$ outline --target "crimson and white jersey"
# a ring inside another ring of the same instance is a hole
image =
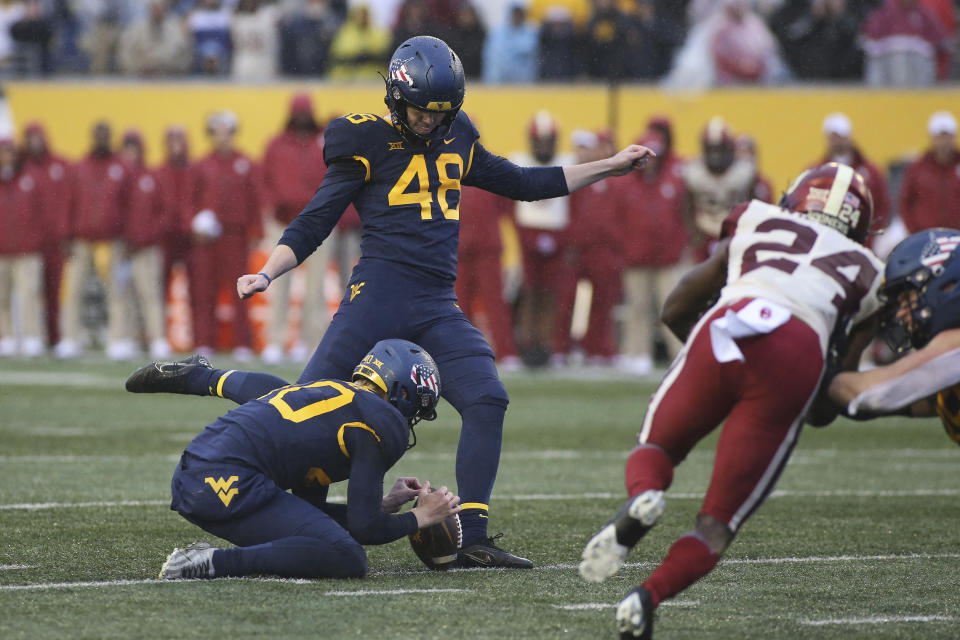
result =
[[[755,175],[755,168],[753,163],[747,160],[737,160],[722,174],[718,175],[709,171],[701,158],[689,161],[683,168],[683,179],[693,200],[695,226],[700,232],[712,238],[719,238],[722,223],[733,206],[749,199]]]
[[[521,227],[554,231],[565,229],[569,224],[570,217],[569,210],[569,195],[545,200],[529,201],[517,201],[515,210],[516,224]],[[532,155],[524,153],[511,154],[510,160],[521,166],[565,166],[575,163],[575,158],[569,154],[558,154],[547,164],[539,164]]]
[[[804,216],[755,200],[740,212],[739,208],[723,222],[724,235],[731,236],[728,252],[728,276],[718,304],[728,304],[744,298],[761,298],[780,305],[817,332],[824,354],[838,318],[852,319],[855,325],[876,311],[880,305],[877,295],[885,266],[870,250],[833,229],[815,222]]]

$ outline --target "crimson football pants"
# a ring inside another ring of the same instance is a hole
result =
[[[223,287],[228,288],[233,308],[234,346],[252,346],[251,331],[247,316],[247,304],[236,295],[236,275],[248,272],[248,242],[246,236],[224,236],[209,244],[195,244],[191,252],[189,273],[190,295],[194,326],[194,345],[215,348],[217,327],[216,310],[219,291]]]
[[[495,252],[462,253],[458,259],[458,275],[455,285],[456,294],[462,309],[469,318],[473,318],[473,308],[478,300],[483,304],[495,348],[496,358],[517,357],[517,352],[513,332],[513,322],[512,313],[503,298],[503,281],[499,253]]]
[[[60,292],[63,271],[65,263],[65,255],[59,243],[45,245],[42,251],[44,266],[43,286],[46,309],[47,336],[48,344],[52,346],[57,344],[60,338],[59,331]]]
[[[577,259],[576,274],[571,280],[566,289],[559,297],[557,306],[558,326],[564,326],[569,329],[565,332],[556,334],[554,350],[559,353],[568,353],[572,342],[569,330],[571,325],[578,276],[590,280],[592,287],[592,295],[587,330],[581,341],[585,355],[607,358],[615,356],[618,350],[615,337],[613,318],[613,309],[622,296],[622,284],[623,262],[621,258],[610,250],[595,248],[581,253]]]
[[[710,323],[725,314],[728,309],[739,310],[751,300],[741,300],[734,304],[715,309],[698,323],[678,358],[651,400],[639,440],[641,445],[654,445],[665,451],[674,467],[682,461],[697,442],[726,420],[717,445],[713,472],[701,511],[727,524],[735,533],[772,490],[788,460],[802,427],[804,414],[818,387],[824,365],[819,338],[815,331],[794,317],[772,332],[736,340],[746,361],[718,362],[711,347]],[[667,488],[634,486],[631,491],[637,493],[648,488]]]

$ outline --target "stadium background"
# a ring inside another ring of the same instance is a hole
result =
[[[562,149],[570,149],[569,134],[576,129],[613,128],[621,145],[631,142],[642,132],[650,115],[667,115],[674,121],[677,150],[686,158],[700,155],[699,136],[706,122],[716,114],[725,118],[735,132],[753,135],[758,142],[760,170],[771,177],[777,190],[787,187],[789,179],[823,155],[824,143],[820,131],[824,115],[843,111],[853,122],[853,137],[875,163],[884,166],[922,151],[927,145],[926,120],[931,113],[960,105],[960,88],[942,88],[906,91],[822,86],[714,90],[701,93],[668,92],[650,87],[625,85],[614,88],[600,85],[496,87],[470,84],[464,107],[481,131],[484,144],[499,155],[525,149],[525,131],[534,112],[547,106],[560,123]],[[145,133],[148,164],[158,164],[162,151],[162,133],[169,124],[183,124],[189,132],[194,158],[210,150],[203,127],[207,114],[226,107],[237,114],[240,124],[237,142],[241,149],[259,160],[269,139],[283,127],[292,91],[307,90],[315,100],[317,116],[333,117],[352,112],[385,113],[382,84],[275,84],[256,86],[216,83],[115,83],[103,80],[91,82],[11,82],[4,85],[18,129],[33,119],[45,123],[57,150],[76,160],[88,149],[90,127],[99,119],[110,121],[118,132],[134,126]]]

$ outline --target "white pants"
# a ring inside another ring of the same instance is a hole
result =
[[[143,321],[145,335],[148,345],[158,339],[165,339],[165,292],[163,278],[163,253],[159,246],[141,248],[130,256],[132,275],[132,290],[125,311],[129,335],[138,335],[136,319],[138,308]]]
[[[96,276],[105,282],[105,288],[107,308],[107,339],[111,344],[129,338],[125,324],[124,293],[126,286],[124,270],[121,264],[124,251],[124,243],[120,240],[93,242],[82,240],[75,240],[72,244],[70,257],[66,267],[65,282],[65,295],[62,312],[60,316],[61,328],[61,340],[81,343],[83,292],[84,286],[91,276]],[[109,258],[99,271],[94,259],[98,250]],[[106,272],[98,275],[97,271]]]
[[[330,256],[331,235],[297,270],[304,272],[305,283],[301,316],[299,341],[312,347],[318,344],[330,320],[326,305],[326,266]],[[272,281],[268,290],[271,295],[268,340],[269,345],[285,350],[288,340],[290,301],[290,292],[294,271]],[[268,223],[268,232],[272,246],[278,242],[286,227],[271,219]]]
[[[626,308],[624,332],[624,343],[621,352],[624,356],[636,357],[645,356],[652,357],[653,336],[659,323],[658,316],[667,295],[677,283],[681,272],[679,265],[661,268],[649,267],[631,267],[626,270],[623,277],[626,302]],[[679,351],[683,344],[668,330],[663,330],[663,334],[671,360]]]
[[[18,333],[21,341],[34,340],[43,344],[43,337],[46,332],[44,325],[44,301],[42,284],[43,264],[41,253],[11,256],[0,256],[0,339],[14,339]],[[15,297],[17,312],[15,319],[13,311]]]

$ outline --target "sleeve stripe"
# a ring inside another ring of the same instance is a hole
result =
[[[470,150],[466,169],[463,174],[463,178],[468,174],[472,166],[472,163],[476,141],[473,142],[471,146]]]
[[[229,370],[222,375],[217,382],[216,395],[223,398],[223,388],[225,380],[233,373],[236,371],[234,370]]]
[[[361,422],[344,423],[339,429],[337,435],[337,439],[341,450],[345,457],[349,459],[351,456],[347,449],[344,439],[344,432],[347,427],[355,428],[360,428],[372,433],[379,443],[381,441],[381,437],[372,428]]]
[[[371,167],[370,163],[367,159],[362,156],[355,155],[351,158],[363,164],[365,168],[366,172],[364,182],[369,182],[371,178]]]

